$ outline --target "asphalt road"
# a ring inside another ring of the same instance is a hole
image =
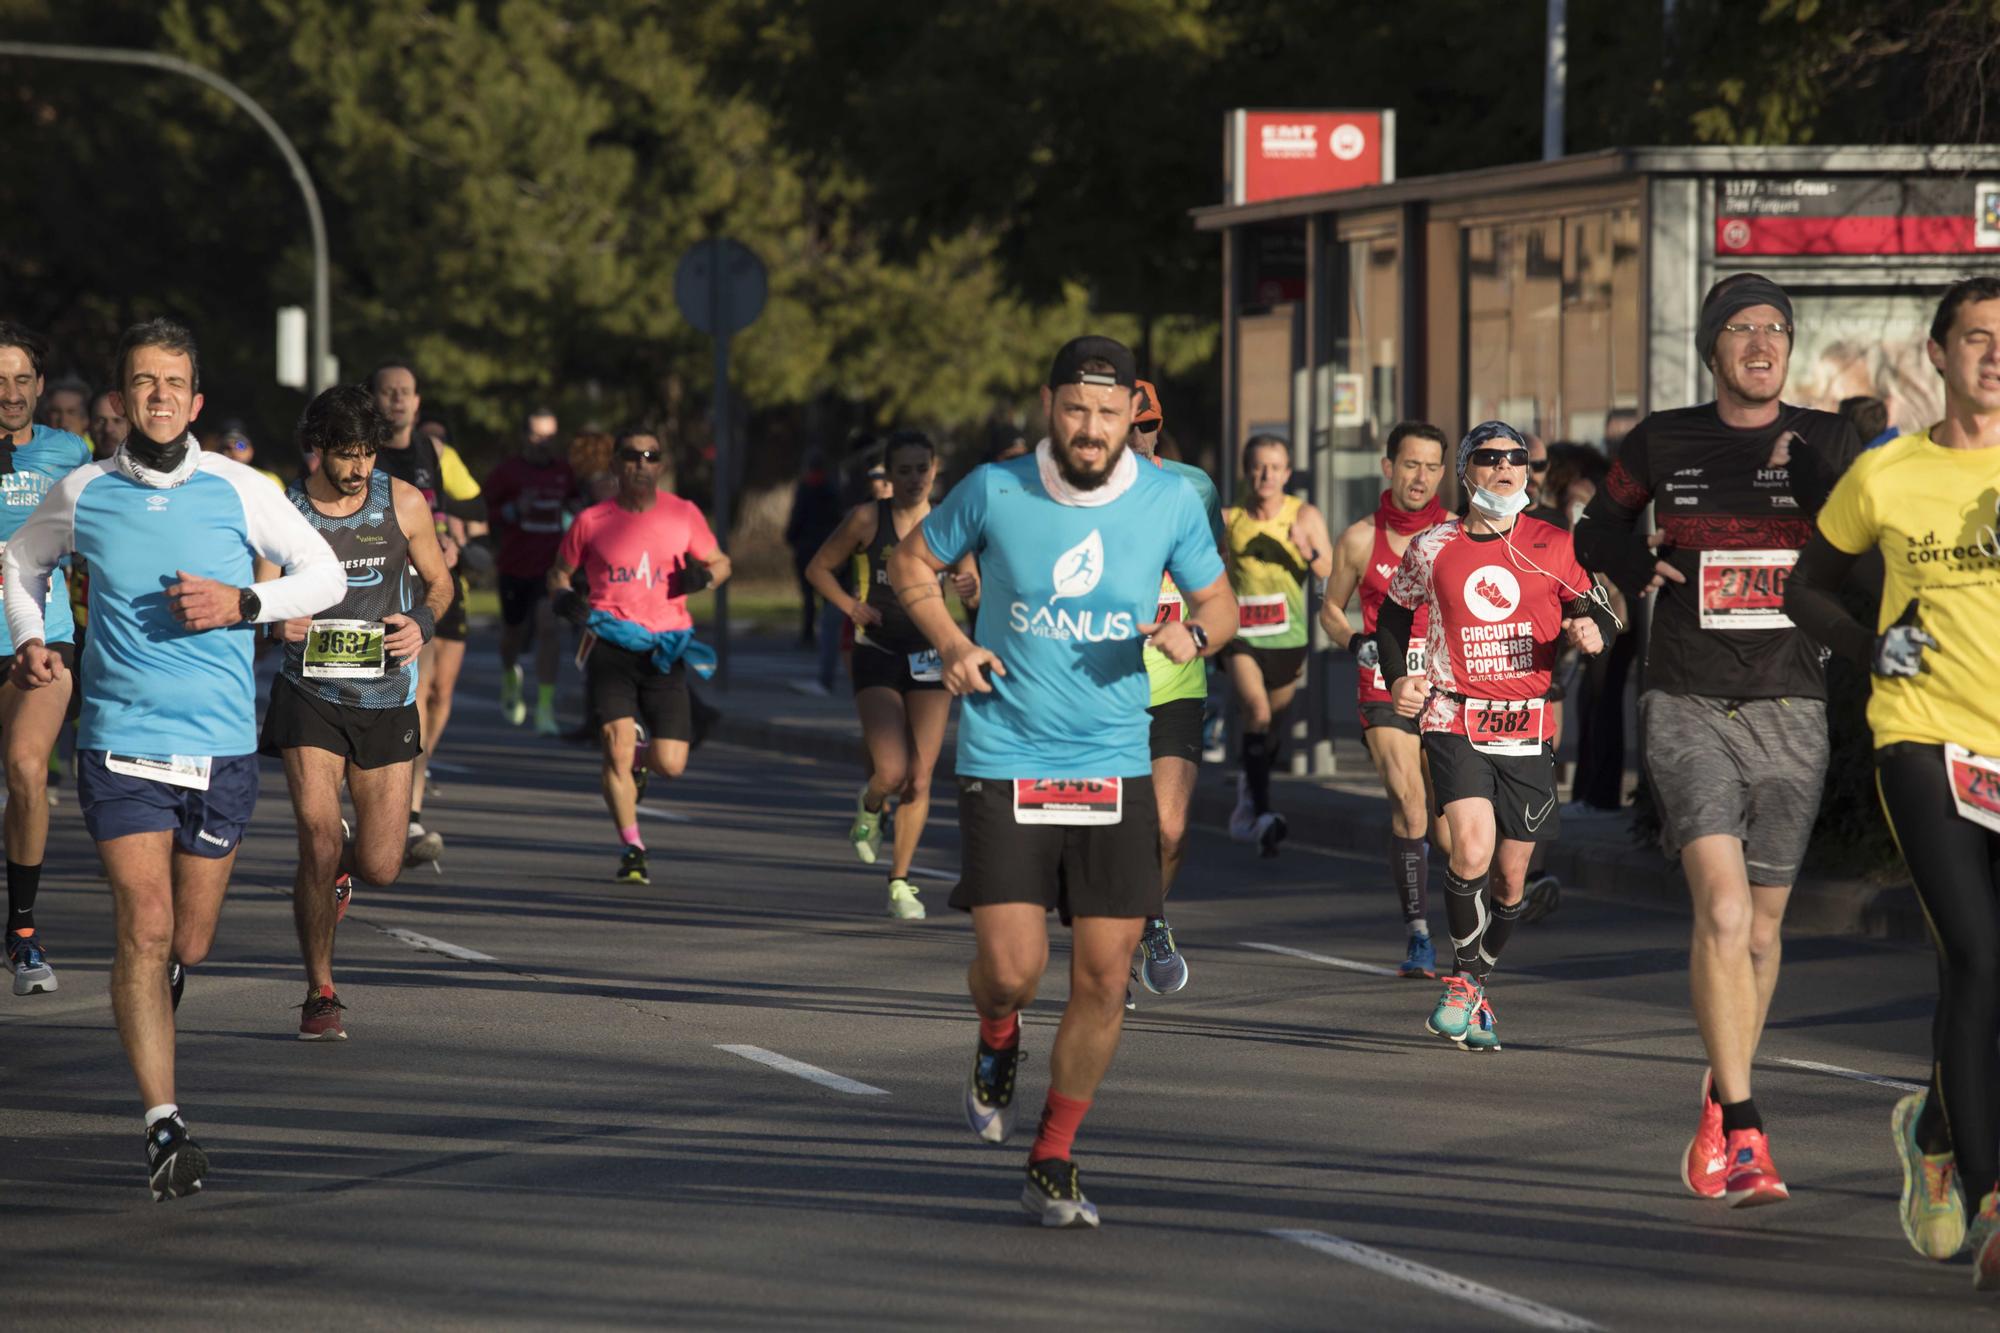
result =
[[[443,870],[360,892],[337,942],[349,1042],[295,1041],[302,984],[289,917],[291,815],[273,765],[211,960],[192,973],[180,1015],[180,1100],[214,1167],[202,1196],[157,1206],[145,1194],[139,1105],[107,1008],[111,905],[72,801],[58,808],[39,919],[62,982],[56,995],[0,998],[0,1220],[9,1276],[0,1323],[11,1327],[683,1325],[1509,1328],[1987,1328],[1995,1305],[1972,1292],[1968,1262],[1925,1263],[1901,1241],[1887,1119],[1896,1090],[1864,1078],[1915,1081],[1923,1071],[1934,973],[1924,951],[1841,938],[1792,938],[1756,1088],[1793,1201],[1741,1214],[1685,1195],[1675,1169],[1695,1111],[1700,1049],[1686,1006],[1685,921],[1569,894],[1556,917],[1518,932],[1492,991],[1505,1051],[1479,1058],[1423,1034],[1435,988],[1376,974],[1400,958],[1400,928],[1377,862],[1296,845],[1271,862],[1198,831],[1172,915],[1193,972],[1188,991],[1143,1001],[1076,1148],[1102,1231],[1042,1231],[1015,1202],[1065,982],[1065,937],[1026,1028],[1022,1126],[1004,1150],[974,1141],[957,1106],[976,1034],[963,986],[970,927],[943,904],[959,851],[947,798],[920,858],[931,920],[890,922],[878,873],[856,864],[843,836],[856,774],[844,767],[713,745],[697,753],[688,778],[649,801],[653,886],[620,886],[591,753],[498,726],[486,671],[470,670],[428,823],[449,839]]]

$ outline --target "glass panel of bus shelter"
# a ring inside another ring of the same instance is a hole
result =
[[[1556,219],[1471,226],[1465,229],[1466,421],[1503,420],[1521,430],[1546,434],[1560,418],[1563,227]]]
[[[1639,232],[1636,208],[1575,215],[1565,220],[1561,333],[1562,352],[1558,415],[1550,420],[1546,438],[1603,446],[1607,416],[1619,409],[1637,409],[1640,389],[1639,284],[1640,279]]]
[[[1796,332],[1784,402],[1836,412],[1843,398],[1868,395],[1884,401],[1891,424],[1903,432],[1916,431],[1942,418],[1942,382],[1928,362],[1925,348],[1937,298],[1935,285],[1914,291],[1791,291]]]
[[[1337,530],[1376,507],[1381,483],[1378,461],[1383,444],[1401,412],[1401,246],[1392,234],[1328,243],[1325,269],[1329,278],[1323,336],[1324,357],[1316,375],[1315,462],[1324,470],[1315,491],[1331,527]]]

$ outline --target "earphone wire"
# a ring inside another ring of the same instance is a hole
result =
[[[1543,568],[1517,549],[1511,540],[1515,524],[1499,536],[1517,570],[1524,572],[1531,569],[1554,582],[1574,598],[1588,601],[1605,611],[1612,621],[1617,632],[1623,632],[1626,627],[1610,606],[1608,594],[1592,575],[1587,590],[1577,590],[1562,578]]]

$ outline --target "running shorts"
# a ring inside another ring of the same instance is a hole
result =
[[[634,717],[644,722],[650,740],[690,741],[693,735],[691,702],[685,661],[676,663],[671,671],[662,674],[653,664],[649,654],[631,652],[599,639],[593,643],[586,661],[587,686],[592,711],[601,724]]]
[[[1422,736],[1423,751],[1430,764],[1434,814],[1441,816],[1450,802],[1471,798],[1486,799],[1493,805],[1500,838],[1523,842],[1550,842],[1558,837],[1560,816],[1556,798],[1553,747],[1545,740],[1539,754],[1503,755],[1477,751],[1465,735],[1432,731]]]
[[[1227,654],[1246,654],[1258,665],[1267,694],[1297,683],[1302,676],[1307,650],[1306,645],[1282,648],[1262,648],[1233,638],[1222,650]]]
[[[517,626],[528,623],[533,616],[536,603],[547,597],[546,579],[502,574],[497,575],[497,584],[502,620],[506,626]]]
[[[1176,758],[1199,764],[1203,749],[1202,729],[1205,700],[1200,698],[1181,698],[1149,706],[1150,726],[1150,755],[1152,759]]]
[[[1796,879],[1816,819],[1830,749],[1824,700],[1804,698],[1732,700],[1648,690],[1638,702],[1650,791],[1663,819],[1667,854],[1675,856],[1695,838],[1723,833],[1741,841],[1751,884],[1785,888]]]
[[[902,695],[913,691],[940,690],[945,688],[941,673],[936,681],[918,681],[914,676],[909,653],[895,651],[868,644],[857,643],[852,650],[850,666],[854,692],[858,693],[867,688],[888,688]]]
[[[1019,823],[1015,817],[1013,780],[959,777],[959,820],[962,849],[962,875],[950,898],[950,905],[961,910],[1004,903],[1030,902],[1058,912],[1065,925],[1078,916],[1148,918],[1160,915],[1163,901],[1158,836],[1158,810],[1150,776],[1122,778],[1122,812],[1118,823],[1084,826]]]
[[[285,749],[314,748],[347,758],[359,769],[369,770],[412,761],[422,750],[418,710],[414,703],[378,708],[357,707],[330,702],[308,692],[282,674],[274,680],[260,740],[260,754],[279,758]]]
[[[1420,734],[1419,717],[1404,717],[1397,713],[1392,703],[1379,702],[1360,703],[1359,708],[1361,725],[1364,731],[1376,728],[1400,731],[1413,735]]]
[[[452,592],[451,600],[442,616],[437,620],[433,637],[464,643],[468,636],[468,625],[465,607],[466,586],[464,577],[455,570],[451,570]]]
[[[256,754],[213,757],[206,791],[114,772],[105,765],[105,751],[81,750],[77,751],[77,790],[86,828],[92,838],[99,843],[138,833],[172,831],[179,851],[215,860],[234,853],[254,811],[259,786],[259,762]]]

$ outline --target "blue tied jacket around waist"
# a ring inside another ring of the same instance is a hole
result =
[[[662,673],[670,672],[678,662],[685,660],[699,677],[705,680],[713,676],[717,660],[714,649],[695,639],[692,630],[652,631],[600,609],[593,609],[587,618],[585,628],[602,640],[628,652],[649,654],[653,666]]]

